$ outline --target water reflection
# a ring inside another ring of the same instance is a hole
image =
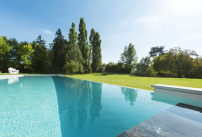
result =
[[[8,84],[12,84],[18,82],[19,80],[19,78],[17,77],[12,77],[8,79]]]
[[[133,89],[129,88],[121,87],[121,91],[123,95],[124,93],[124,97],[126,101],[129,101],[131,106],[133,106],[135,101],[136,101],[136,100],[138,96],[137,89]]]
[[[68,78],[64,77],[64,78],[57,77],[53,77],[54,82],[56,88],[58,101],[61,126],[62,133],[67,131],[68,127],[66,127],[67,123],[71,128],[75,128],[75,122],[79,121],[78,122],[77,124],[80,132],[82,133],[82,129],[84,128],[86,120],[88,115],[88,111],[89,111],[90,117],[90,121],[92,122],[97,118],[98,118],[100,114],[100,110],[102,109],[101,100],[102,88],[102,84],[100,83],[93,83],[93,84],[89,81],[85,81],[76,79]],[[68,121],[63,119],[65,119],[65,117],[68,117]]]
[[[93,90],[92,95],[91,103],[89,109],[90,110],[91,122],[93,122],[95,118],[99,118],[100,114],[100,110],[102,109],[101,100],[102,89],[102,85],[101,83],[97,83],[92,85],[92,92]]]

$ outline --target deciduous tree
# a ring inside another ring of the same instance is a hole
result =
[[[128,47],[126,46],[125,45],[124,51],[121,55],[121,62],[125,64],[125,68],[129,68],[129,69],[131,72],[133,68],[137,61],[136,49],[135,51],[134,45],[133,44],[132,46],[131,42]]]
[[[31,56],[34,51],[31,44],[30,44],[26,42],[24,43],[20,43],[19,45],[19,49],[18,47],[17,53],[20,58],[20,63],[24,68],[25,69],[31,71],[33,71],[32,64],[32,60]],[[28,44],[25,44],[26,43]]]
[[[151,47],[151,49],[149,53],[150,57],[155,57],[161,55],[163,55],[167,52],[164,50],[165,46],[157,46],[155,47]]]
[[[11,62],[10,60],[11,58],[10,49],[11,51],[12,46],[10,46],[7,42],[7,38],[5,37],[1,37],[0,35],[0,70],[2,71],[6,71],[6,70],[9,66]]]

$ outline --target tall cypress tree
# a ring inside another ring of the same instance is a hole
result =
[[[90,63],[93,61],[92,54],[93,43],[95,34],[95,31],[93,27],[91,30],[91,31],[89,39],[90,44],[89,47],[89,61]],[[91,68],[92,68],[92,64],[91,63]]]
[[[91,61],[90,63],[91,58],[89,58],[90,50],[88,43],[87,37],[88,33],[87,35],[86,25],[83,18],[80,18],[79,28],[78,41],[79,48],[80,48],[83,60],[84,73],[85,72],[90,72],[91,70]]]
[[[101,70],[102,65],[102,61],[101,46],[101,41],[100,36],[98,32],[96,32],[94,36],[92,44],[93,44],[92,51],[92,68],[93,72],[98,72],[99,70],[100,68]]]
[[[68,50],[66,54],[66,60],[65,60],[66,62],[64,68],[68,74],[69,73],[72,74],[76,72],[83,72],[83,60],[81,52],[77,42],[77,33],[75,29],[75,25],[76,24],[72,23],[72,28],[70,29],[69,38],[68,46]]]
[[[53,40],[54,44],[53,49],[52,47],[53,51],[54,57],[53,63],[54,67],[59,68],[59,69],[63,67],[65,62],[65,43],[64,36],[63,36],[61,31],[60,28],[59,28],[56,33],[55,35],[56,35],[55,39]]]

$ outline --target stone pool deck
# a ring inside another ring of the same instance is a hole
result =
[[[142,136],[157,137],[155,136],[174,137],[184,136],[193,137],[197,137],[202,136],[202,108],[192,106],[180,103],[175,106],[172,107],[161,113],[156,115],[150,119],[146,120],[132,128],[118,135],[118,137],[137,137]]]
[[[199,107],[202,108],[202,103],[197,103],[200,101],[202,101],[202,89],[198,88],[185,87],[177,86],[165,85],[159,84],[155,84],[157,85],[151,85],[151,87],[154,87],[154,93],[157,93],[174,96],[177,97],[181,97],[177,100],[181,103],[187,104],[193,106]],[[189,100],[191,101],[188,101]]]

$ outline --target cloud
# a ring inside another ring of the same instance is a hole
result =
[[[202,1],[200,0],[167,0],[165,4],[166,4],[168,11],[176,15],[186,16],[189,15],[197,14],[202,11]]]
[[[200,39],[202,38],[202,34],[192,34],[188,36],[190,37],[189,38],[193,40],[201,38]]]
[[[144,26],[147,26],[145,27],[151,31],[156,31],[160,28],[158,27],[161,27],[164,21],[163,18],[162,18],[158,16],[145,16],[147,17],[143,17],[135,20],[134,23],[136,24],[140,24]]]
[[[129,17],[131,18],[124,18],[119,21],[119,26],[124,28],[129,26],[132,25],[133,19],[134,18]]]
[[[42,29],[45,34],[52,34],[52,32],[48,30],[44,29]]]

